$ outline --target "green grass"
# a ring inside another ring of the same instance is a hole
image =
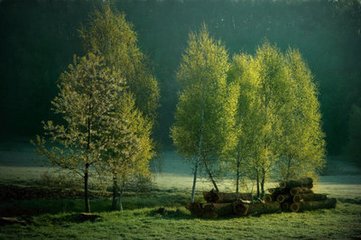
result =
[[[314,191],[320,193],[328,193],[330,197],[335,197],[341,200],[337,204],[336,209],[315,211],[302,213],[285,213],[264,215],[259,217],[229,218],[212,220],[194,218],[184,207],[189,201],[192,182],[190,167],[171,152],[166,152],[163,173],[155,175],[155,188],[152,192],[139,194],[127,193],[123,200],[124,212],[110,212],[111,199],[91,199],[91,210],[102,217],[101,221],[80,223],[74,220],[73,215],[84,210],[83,199],[49,199],[17,200],[0,202],[0,216],[17,216],[25,214],[32,215],[29,225],[9,225],[0,227],[0,239],[361,239],[361,180],[360,175],[348,176],[333,176],[321,177],[321,181],[315,185]],[[19,184],[37,184],[43,186],[41,177],[45,172],[56,173],[53,168],[22,165],[22,157],[17,165],[0,166],[0,183]],[[198,193],[197,198],[202,199],[201,192],[210,190],[212,186],[206,181],[201,179],[197,184]],[[219,183],[221,191],[234,191],[234,183],[231,179]],[[155,210],[161,207],[167,207],[166,215],[157,214]],[[245,191],[254,190],[254,186],[250,185]],[[269,183],[267,187],[274,187],[275,183]]]
[[[87,222],[79,223],[72,220],[72,213],[49,215],[42,215],[34,218],[32,224],[24,226],[14,225],[0,228],[0,239],[267,239],[356,239],[361,237],[361,205],[344,203],[338,203],[337,209],[300,213],[285,213],[266,215],[259,217],[232,218],[211,220],[193,218],[186,209],[182,207],[178,209],[168,208],[166,214],[162,215],[155,213],[154,208],[146,208],[134,210],[128,210],[121,212],[100,212],[102,219],[95,222]]]

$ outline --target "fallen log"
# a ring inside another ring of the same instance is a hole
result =
[[[272,188],[268,189],[269,193],[273,195],[276,195],[286,193],[285,189],[278,187],[276,188]]]
[[[289,212],[290,210],[290,203],[286,202],[285,202],[281,204],[281,210],[285,212]]]
[[[290,206],[290,211],[295,212],[299,212],[300,210],[300,203],[298,202],[293,202]]]
[[[202,217],[204,212],[203,205],[204,204],[197,202],[193,202],[195,203],[190,203],[186,208],[190,211],[192,215],[199,217]]]
[[[293,196],[293,202],[298,202],[305,201],[303,202],[312,201],[322,201],[327,199],[327,195],[325,194],[307,193],[309,194],[298,194]]]
[[[215,218],[220,216],[221,217],[233,215],[233,203],[205,203],[203,207],[203,217],[210,218]]]
[[[275,201],[276,199],[273,198],[271,194],[266,194],[263,198],[264,202],[266,202],[266,203]]]
[[[314,192],[310,189],[305,187],[294,187],[296,188],[292,188],[290,189],[290,193],[293,197],[294,196],[298,194],[305,194],[312,193]]]
[[[276,199],[278,201],[276,202],[282,203],[286,201],[286,200],[291,198],[292,197],[288,194],[279,194]]]
[[[290,209],[293,212],[299,212],[312,210],[325,209],[335,208],[336,206],[336,202],[337,202],[335,198],[329,198],[329,199],[317,201],[311,201],[299,202],[295,202],[291,204]]]
[[[310,188],[309,189],[313,187],[313,179],[309,177],[306,178],[302,178],[297,180],[294,180],[284,181],[280,183],[280,188],[285,189],[285,188],[290,189],[298,187]]]
[[[247,215],[258,216],[262,214],[273,213],[281,212],[280,203],[276,202],[271,202],[269,203],[258,203],[248,204],[248,206],[247,211],[245,215]]]
[[[210,204],[205,204],[203,210],[202,217],[207,218],[214,218],[218,217],[218,216],[214,207],[212,204],[213,203],[208,203]]]
[[[204,199],[205,199],[207,203],[231,203],[238,200],[252,200],[252,194],[250,193],[229,193],[217,192],[213,190],[209,191],[211,192],[203,192]]]
[[[334,198],[328,198],[328,199],[320,201],[311,201],[298,203],[300,204],[300,211],[304,211],[322,209],[326,209],[335,208],[336,206],[337,200]]]
[[[241,201],[237,201],[233,203],[233,213],[238,216],[246,216],[248,211],[249,205],[251,204],[245,204],[245,203]]]

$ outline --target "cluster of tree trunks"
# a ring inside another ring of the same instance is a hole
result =
[[[196,202],[189,205],[188,208],[192,214],[198,217],[211,218],[223,217],[234,216],[258,216],[262,214],[273,213],[281,212],[280,204],[277,202],[273,202],[267,203],[259,202],[255,203],[239,201],[236,201],[231,203],[200,203]]]
[[[213,191],[203,193],[204,198],[206,201],[206,203],[198,203],[200,202],[191,203],[188,207],[192,214],[198,217],[211,218],[221,217],[236,216],[240,216],[259,215],[265,213],[273,213],[282,211],[278,202],[262,202],[252,203],[252,193],[227,193],[219,192],[212,190]]]
[[[307,188],[311,189],[313,186],[313,179],[308,177],[306,178],[302,178],[297,180],[293,180],[285,181],[280,182],[280,188],[282,189],[287,188],[289,189],[299,187],[303,188]]]
[[[252,194],[250,193],[228,193],[218,192],[214,190],[209,191],[211,192],[203,192],[203,196],[207,203],[231,203],[237,201],[237,200],[250,201],[252,200]]]
[[[314,193],[311,189],[313,186],[313,182],[312,178],[303,178],[303,179],[281,182],[279,187],[275,188],[269,189],[269,194],[265,195],[263,201],[253,201],[252,194],[250,193],[228,193],[218,192],[213,190],[209,192],[203,192],[203,196],[206,203],[195,202],[188,205],[188,208],[192,214],[198,217],[212,218],[234,216],[257,216],[264,214],[282,212],[298,212],[321,209],[336,208],[336,199],[332,198],[328,198],[326,194],[322,194]]]
[[[281,206],[282,211],[286,211],[299,212],[303,211],[320,209],[335,208],[336,204],[336,199],[332,198],[328,198],[326,194],[322,194],[314,193],[311,189],[313,186],[313,178],[302,178],[304,179],[285,181],[280,183],[280,187],[269,189],[268,188],[269,194],[264,197],[264,202],[278,202]]]
[[[308,211],[312,210],[325,209],[335,208],[336,206],[336,199],[334,198],[326,198],[325,200],[313,201],[293,202],[290,206],[291,211],[296,212]]]

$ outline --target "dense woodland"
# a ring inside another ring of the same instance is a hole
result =
[[[339,154],[346,149],[349,136],[359,138],[355,130],[360,127],[357,123],[360,115],[361,59],[361,4],[357,1],[206,1],[114,1],[114,5],[126,14],[127,20],[133,23],[141,49],[148,57],[148,61],[159,82],[161,102],[155,139],[164,147],[171,146],[169,129],[173,121],[179,86],[176,80],[176,74],[182,54],[185,49],[189,32],[198,30],[202,23],[206,24],[211,35],[224,43],[231,55],[240,51],[254,54],[257,46],[266,40],[276,44],[282,51],[290,47],[299,49],[310,68],[319,86],[319,95],[323,120],[323,126],[326,136],[328,154]],[[0,91],[0,128],[2,138],[13,136],[32,136],[41,130],[41,120],[52,118],[50,108],[50,101],[57,93],[56,82],[60,75],[72,61],[74,53],[81,55],[85,52],[81,44],[79,29],[89,21],[89,14],[102,1],[26,1],[6,0],[0,2],[0,70],[1,74]]]

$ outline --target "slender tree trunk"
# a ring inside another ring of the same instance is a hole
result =
[[[119,193],[118,203],[117,201],[118,207],[117,205],[118,209],[116,209],[122,212],[123,211],[122,200],[122,192]]]
[[[198,169],[201,156],[202,151],[203,137],[203,133],[204,115],[204,110],[202,107],[201,114],[201,124],[199,140],[198,147],[198,155],[195,164],[193,181],[191,198],[191,202],[194,203],[195,201],[195,192],[197,177]]]
[[[210,179],[216,191],[219,192],[219,190],[214,178],[210,170],[206,161],[205,159],[204,161],[203,161],[207,172]]]
[[[239,191],[239,187],[240,173],[240,155],[238,150],[237,155],[237,165],[236,180],[236,192],[238,195]]]
[[[89,171],[90,164],[89,163],[89,157],[91,138],[91,117],[88,117],[87,124],[87,147],[86,145],[87,153],[87,163],[85,163],[84,178],[84,192],[85,208],[85,212],[89,213],[90,211],[90,206],[88,189]],[[90,114],[92,112],[91,107],[89,104],[89,110]],[[91,96],[90,97],[91,99]]]
[[[85,164],[84,179],[84,192],[85,208],[85,212],[89,213],[90,211],[90,205],[89,198],[88,187],[89,171],[89,163],[87,163]]]
[[[195,201],[195,191],[196,185],[197,175],[199,162],[199,158],[198,157],[195,163],[194,170],[193,182],[192,189],[191,202],[194,203]]]
[[[117,179],[117,175],[115,174],[113,174],[113,187],[112,204],[112,210],[118,210],[120,209],[119,202],[119,188]]]
[[[119,189],[119,202],[118,200],[119,206],[119,210],[122,211],[123,211],[123,207],[122,202],[123,192],[125,188],[125,181],[123,178],[121,189]]]
[[[265,183],[266,173],[265,169],[262,168],[262,172],[261,187],[261,196],[264,196],[265,192],[264,187]]]
[[[257,168],[256,173],[256,178],[257,192],[257,197],[260,197],[260,189],[259,176],[259,172]]]
[[[287,158],[288,158],[287,172],[285,181],[288,181],[290,177],[290,173],[291,161],[291,157],[288,156]]]

